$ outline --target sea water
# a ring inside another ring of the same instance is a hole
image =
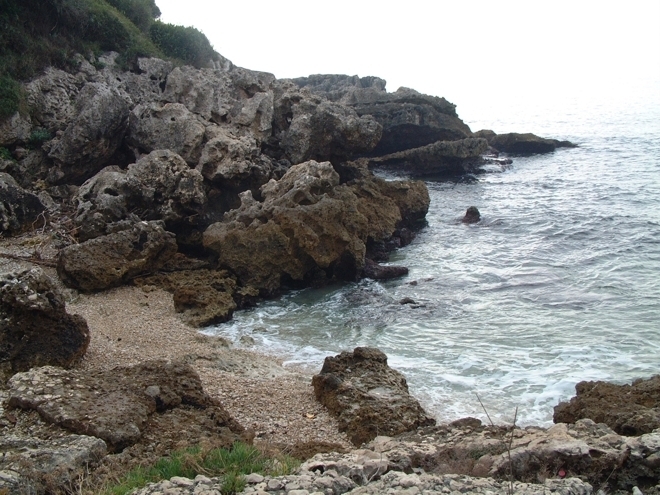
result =
[[[550,425],[555,404],[574,395],[574,385],[581,380],[605,380],[622,383],[660,373],[660,86],[657,81],[639,92],[610,98],[583,97],[533,104],[512,100],[498,107],[471,107],[465,120],[473,129],[490,128],[498,132],[528,132],[578,143],[580,147],[515,159],[507,169],[496,168],[472,181],[428,181],[431,202],[426,226],[410,245],[392,254],[391,263],[410,267],[409,276],[385,282],[369,280],[295,292],[235,314],[233,321],[207,329],[238,342],[244,334],[253,338],[255,350],[283,356],[288,363],[319,371],[324,357],[359,346],[376,346],[388,355],[388,363],[406,376],[411,392],[441,422],[472,415],[487,421],[481,401],[495,422],[511,422],[517,407],[519,424]],[[471,204],[482,212],[482,222],[470,226],[459,220]],[[403,298],[411,298],[416,304],[400,304]]]

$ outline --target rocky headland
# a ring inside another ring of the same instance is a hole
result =
[[[600,490],[657,493],[660,476],[659,384],[657,378],[624,386],[591,382],[578,384],[576,399],[557,406],[552,429],[483,424],[474,417],[439,426],[409,393],[405,377],[388,366],[387,357],[377,349],[357,348],[326,359],[318,374],[283,367],[276,359],[234,348],[234,343],[199,333],[195,328],[229,320],[234,312],[291,288],[370,278],[381,279],[403,276],[407,268],[381,264],[391,251],[410,243],[425,221],[430,199],[425,183],[417,179],[478,174],[484,164],[506,164],[514,154],[550,152],[573,144],[526,134],[497,135],[491,131],[472,132],[449,101],[404,88],[388,94],[384,80],[374,77],[319,75],[289,80],[237,67],[217,54],[201,69],[156,58],[137,58],[129,71],[118,62],[118,53],[77,57],[74,70],[50,67],[22,85],[27,106],[0,121],[0,493],[99,493],[102,483],[133,467],[152,463],[176,449],[197,445],[228,447],[239,441],[290,454],[304,462],[293,475],[281,476],[248,475],[243,493],[311,494],[370,493],[595,493]],[[141,489],[138,493],[220,494],[223,480],[201,475],[194,479],[177,477]],[[400,180],[386,180],[374,172],[382,169],[396,172]]]

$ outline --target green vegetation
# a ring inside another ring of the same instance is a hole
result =
[[[6,148],[4,147],[0,147],[0,160],[13,160],[13,158],[10,151]]]
[[[40,127],[36,127],[31,133],[28,140],[29,145],[34,148],[40,147],[43,143],[53,138],[50,133],[47,129],[45,129]]]
[[[124,495],[151,482],[155,482],[177,476],[192,478],[199,474],[223,478],[222,494],[233,494],[242,490],[245,485],[243,476],[254,472],[274,476],[289,474],[298,465],[298,461],[289,457],[274,459],[266,456],[255,447],[236,442],[231,449],[217,449],[205,450],[200,447],[194,447],[174,452],[168,457],[160,460],[152,466],[133,469],[117,484],[106,489],[105,495]]]
[[[117,51],[120,55],[117,62],[125,69],[131,69],[139,56],[153,56],[172,59],[176,63],[190,64],[200,67],[217,56],[207,38],[197,29],[165,24],[156,20],[161,14],[154,0],[0,0],[0,118],[4,118],[23,108],[24,99],[17,81],[25,81],[37,75],[46,67],[53,66],[67,70],[76,69],[75,54],[97,55],[105,51]]]

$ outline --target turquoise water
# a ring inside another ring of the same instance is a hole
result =
[[[572,396],[577,381],[598,379],[623,382],[660,373],[660,84],[618,100],[591,97],[532,105],[525,101],[494,102],[492,108],[468,108],[466,121],[472,129],[491,128],[499,132],[529,132],[579,143],[579,149],[562,149],[547,155],[516,158],[508,169],[481,175],[475,183],[428,182],[431,199],[428,223],[412,244],[393,254],[391,262],[411,268],[408,277],[384,283],[367,280],[352,284],[299,291],[236,314],[233,321],[207,330],[237,340],[244,334],[254,338],[258,350],[284,356],[288,363],[319,369],[325,356],[359,346],[375,346],[387,353],[390,365],[405,373],[412,393],[442,422],[470,415],[486,420],[477,393],[495,420],[510,421],[517,406],[519,424],[550,424],[554,404]],[[458,221],[470,204],[479,207],[483,220],[477,225],[463,225]],[[398,304],[404,296],[416,300],[416,305]]]

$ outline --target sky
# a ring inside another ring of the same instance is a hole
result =
[[[334,0],[327,2],[293,0],[236,2],[193,0],[157,0],[163,22],[195,27],[204,33],[218,52],[240,67],[274,73],[277,78],[324,74],[372,75],[387,79],[387,91],[395,91],[399,86],[411,87],[423,93],[445,97],[457,105],[460,116],[483,109],[485,102],[526,104],[538,99],[593,98],[611,98],[620,92],[660,91],[660,85],[648,86],[649,81],[660,82],[660,0],[594,1],[589,0],[553,1],[465,1],[402,0],[389,2],[366,0]]]

